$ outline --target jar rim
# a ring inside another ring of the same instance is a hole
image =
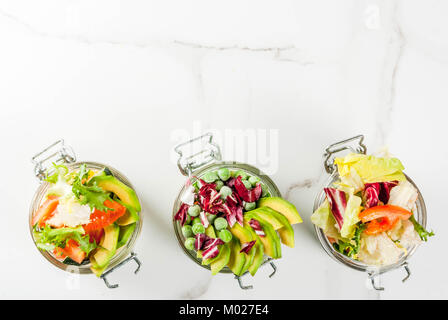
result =
[[[224,168],[242,170],[252,175],[256,175],[267,187],[270,194],[276,197],[281,197],[280,191],[271,178],[258,168],[249,164],[233,161],[215,161],[200,168],[192,174],[199,177],[209,171],[225,167]],[[184,183],[178,194],[173,206],[172,220],[174,229],[178,243],[184,253],[185,254],[198,265],[206,269],[210,270],[210,265],[202,265],[202,260],[196,257],[196,251],[186,249],[184,245],[184,239],[180,225],[174,218],[181,204],[181,198],[186,189],[186,185]],[[233,273],[226,265],[219,273]],[[268,261],[268,257],[265,256],[263,263]]]

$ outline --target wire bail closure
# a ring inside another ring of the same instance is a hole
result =
[[[32,157],[31,162],[35,165],[34,172],[36,177],[42,182],[46,177],[47,170],[50,164],[49,162],[58,164],[67,163],[72,163],[76,161],[76,156],[72,148],[64,143],[64,139],[60,139],[46,148],[42,151]]]
[[[192,139],[188,141],[177,145],[174,149],[177,154],[178,152],[179,158],[177,164],[179,169],[184,176],[190,176],[194,171],[203,166],[213,161],[220,161],[222,158],[220,148],[217,144],[213,142],[213,133],[207,133],[200,136]],[[202,150],[191,155],[184,156],[184,147],[190,146],[195,142],[199,141],[207,139],[207,140]]]

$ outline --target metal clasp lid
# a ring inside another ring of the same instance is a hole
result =
[[[269,263],[273,270],[273,271],[269,276],[269,278],[272,278],[275,274],[277,270],[277,268],[275,264],[274,263],[272,258],[269,258],[262,263],[260,267]],[[249,273],[245,273],[244,275],[238,276],[235,275],[235,279],[237,280],[240,287],[240,288],[244,290],[253,289],[253,286],[251,285],[243,285],[242,281],[242,277],[248,274]]]
[[[334,163],[334,159],[336,154],[346,150],[351,150],[352,152],[366,154],[367,148],[363,143],[364,135],[358,135],[348,139],[332,144],[325,149],[325,155],[324,153],[325,160],[324,165],[327,173],[331,174],[335,171],[336,167]]]
[[[32,162],[35,166],[34,171],[37,178],[42,182],[46,177],[46,172],[49,164],[54,163],[58,164],[65,163],[71,163],[76,161],[76,157],[73,149],[69,146],[65,145],[64,140],[60,139],[37,154],[32,157]]]
[[[190,176],[195,170],[215,160],[222,160],[221,153],[219,146],[213,142],[213,137],[212,133],[208,133],[192,139],[188,141],[177,145],[174,149],[177,154],[178,152],[179,158],[177,164],[182,174],[186,176]],[[191,155],[184,155],[185,151],[184,148],[187,146],[193,147],[194,142],[206,140],[205,144],[203,145],[201,150]]]
[[[141,261],[136,257],[137,255],[136,253],[132,252],[130,256],[121,262],[116,266],[107,271],[100,276],[101,280],[102,278],[105,284],[109,289],[113,289],[119,287],[119,285],[117,284],[110,284],[108,280],[107,279],[107,275],[108,275],[125,264],[132,260],[136,261],[137,267],[138,268],[134,271],[134,275],[138,273],[141,267]]]
[[[368,272],[368,279],[370,279],[371,284],[372,288],[376,290],[377,291],[384,291],[385,289],[384,287],[380,286],[378,286],[375,280],[380,278],[380,274],[378,274],[372,271]],[[406,275],[402,280],[403,283],[409,279],[411,275],[411,273],[408,262],[404,262],[401,266],[405,269],[406,273]]]

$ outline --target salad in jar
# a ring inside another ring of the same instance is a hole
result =
[[[197,258],[202,260],[202,265],[209,266],[214,276],[226,267],[238,277],[248,272],[254,276],[261,265],[268,259],[281,259],[281,243],[294,248],[294,231],[292,225],[303,222],[294,205],[279,197],[271,197],[268,190],[259,177],[242,170],[231,170],[225,166],[215,170],[210,170],[198,177],[194,176],[187,180],[186,191],[183,195],[174,219],[181,227],[185,249],[195,253]]]
[[[335,158],[334,163],[337,167],[339,179],[330,186],[324,189],[325,199],[311,217],[312,222],[321,229],[335,250],[348,257],[362,262],[368,265],[383,266],[394,264],[407,254],[408,249],[419,244],[435,234],[427,231],[414,216],[416,209],[416,202],[419,195],[418,191],[403,172],[404,168],[400,160],[392,157],[377,157],[370,155],[351,153],[342,158]]]
[[[78,266],[85,265],[90,266],[90,270],[99,277],[105,272],[114,256],[126,245],[136,228],[141,208],[138,198],[134,190],[115,177],[109,168],[105,167],[101,170],[89,169],[85,163],[72,170],[63,164],[58,165],[53,164],[52,174],[48,175],[45,180],[49,185],[38,209],[33,212],[31,219],[32,233],[37,248],[48,253],[53,257],[65,264]]]

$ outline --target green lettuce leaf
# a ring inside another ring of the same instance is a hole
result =
[[[409,219],[412,223],[413,223],[415,231],[417,232],[421,239],[421,240],[426,241],[429,239],[427,238],[435,235],[435,234],[433,231],[429,232],[422,227],[416,220],[413,214]]]
[[[358,217],[359,211],[360,213],[361,207],[362,199],[354,194],[349,194],[346,208],[344,214],[343,224],[341,230],[341,236],[344,238],[352,238],[354,235],[356,227],[356,224],[360,221]]]
[[[54,184],[58,182],[58,180],[68,174],[68,168],[63,164],[57,165],[56,163],[52,163],[54,168],[54,170],[53,174],[50,175],[49,176],[47,171],[47,176],[45,179],[45,181],[49,182]]]
[[[88,254],[98,246],[95,242],[90,243],[88,235],[85,235],[85,231],[82,226],[74,228],[64,227],[66,228],[56,228],[54,229],[47,225],[41,230],[35,229],[33,232],[37,247],[42,250],[50,251],[57,247],[65,248],[65,246],[68,240],[72,239],[78,242],[80,246],[80,249]]]
[[[339,252],[350,257],[355,258],[359,251],[361,246],[361,235],[364,230],[366,227],[366,225],[361,223],[356,225],[355,226],[354,236],[348,241],[337,241],[339,242],[333,244],[333,247]]]
[[[88,176],[88,171],[84,163],[80,168],[79,173],[74,179],[72,187],[72,192],[82,205],[88,205],[92,209],[97,209],[105,212],[111,209],[107,207],[103,204],[107,200],[111,200],[110,194],[94,183],[86,184]]]
[[[354,169],[364,183],[395,181],[404,181],[406,179],[403,173],[404,167],[398,158],[382,158],[369,155],[351,153],[343,158],[335,158],[335,164],[337,165],[339,174],[341,176],[341,180],[345,183],[352,180],[352,174],[351,170]]]
[[[333,216],[327,199],[322,204],[311,216],[311,220],[314,224],[322,229],[325,235],[334,239],[344,241],[348,241],[348,239],[342,237],[339,231],[336,227],[336,221]]]

